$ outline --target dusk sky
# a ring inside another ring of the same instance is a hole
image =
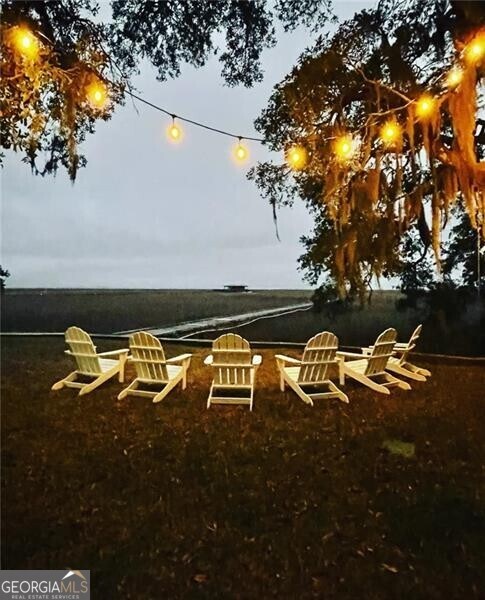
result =
[[[82,149],[88,160],[87,167],[80,170],[74,186],[62,170],[55,178],[34,176],[18,154],[8,153],[2,173],[2,265],[11,271],[8,287],[210,288],[229,283],[243,283],[255,288],[306,288],[297,267],[297,259],[303,250],[298,238],[311,230],[312,221],[301,201],[279,213],[280,242],[276,239],[271,208],[260,196],[254,183],[246,180],[246,171],[258,160],[266,160],[270,154],[257,143],[249,142],[250,161],[244,166],[235,165],[231,158],[232,139],[185,124],[183,143],[174,146],[167,141],[165,131],[170,119],[143,104],[127,101],[125,107],[117,107],[111,121],[98,123],[96,133],[88,138]],[[203,69],[184,67],[180,78],[162,83],[156,81],[154,69],[146,64],[134,83],[141,96],[176,113],[220,128],[250,136],[258,135],[252,123],[266,105],[272,89],[290,70],[303,50],[310,45],[315,36],[301,29],[292,34],[279,33],[277,46],[263,53],[264,81],[250,89],[224,87],[217,57],[212,58]],[[336,2],[334,6],[339,19],[348,18],[356,11],[372,4],[368,2]]]

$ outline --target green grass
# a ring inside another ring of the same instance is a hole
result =
[[[7,339],[3,354],[2,404],[3,482],[2,568],[90,568],[94,598],[154,599],[163,598],[419,598],[482,598],[485,587],[485,511],[484,448],[483,439],[485,371],[482,365],[426,363],[434,375],[427,384],[415,383],[411,392],[396,390],[387,398],[350,382],[345,388],[351,404],[328,401],[308,408],[291,393],[279,393],[272,350],[265,350],[258,377],[254,413],[239,407],[205,408],[211,373],[201,363],[206,352],[196,351],[189,374],[189,387],[184,393],[178,389],[165,401],[156,406],[139,397],[116,401],[120,386],[115,380],[81,399],[71,389],[52,393],[49,386],[71,368],[61,339]],[[414,444],[414,456],[394,455],[383,447],[386,442]],[[167,345],[169,356],[191,349]],[[115,348],[115,343],[99,343],[100,350]]]

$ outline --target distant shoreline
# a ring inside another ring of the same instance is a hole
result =
[[[131,293],[142,292],[146,293],[155,292],[179,292],[181,291],[188,292],[192,291],[197,292],[221,292],[228,293],[222,288],[134,288],[94,288],[74,287],[70,288],[58,287],[7,287],[4,293],[21,293],[44,292],[69,292],[84,293],[88,292],[119,293]],[[247,291],[252,292],[305,292],[312,293],[315,288],[265,288],[249,287]],[[381,289],[373,290],[373,293],[379,293],[386,292],[399,293],[394,288],[383,288]]]

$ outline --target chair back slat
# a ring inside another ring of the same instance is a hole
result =
[[[420,323],[416,328],[412,334],[407,345],[405,350],[402,353],[400,360],[402,363],[406,362],[408,355],[416,346],[422,330],[422,326]]]
[[[333,333],[327,332],[322,332],[311,338],[306,345],[302,359],[302,363],[298,379],[298,383],[320,383],[328,380],[328,373],[330,366],[336,363],[336,352],[338,348],[338,339]]]
[[[166,360],[163,349],[159,340],[148,332],[138,332],[130,336],[130,350],[137,376],[140,379],[166,383],[169,379],[167,369]]]
[[[246,386],[251,384],[251,374],[252,360],[249,342],[237,334],[229,333],[221,336],[214,341],[212,347],[214,375],[214,381],[215,385],[223,385]]]
[[[379,335],[372,349],[372,352],[368,359],[368,363],[365,372],[367,376],[383,373],[387,365],[389,359],[392,355],[396,340],[397,333],[395,329],[389,328]]]
[[[102,372],[98,355],[97,357],[96,348],[91,339],[88,333],[77,327],[73,326],[67,329],[65,333],[65,341],[69,348],[71,354],[76,362],[77,370],[81,373],[89,375],[100,375]]]

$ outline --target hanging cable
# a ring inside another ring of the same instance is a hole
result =
[[[169,116],[173,119],[177,119],[180,121],[186,122],[195,126],[200,127],[213,132],[237,139],[238,141],[243,140],[253,141],[261,143],[265,142],[264,138],[259,138],[248,136],[244,136],[236,134],[210,126],[200,122],[175,114],[171,111],[165,109],[153,103],[148,101],[128,90],[124,92],[133,98]]]

